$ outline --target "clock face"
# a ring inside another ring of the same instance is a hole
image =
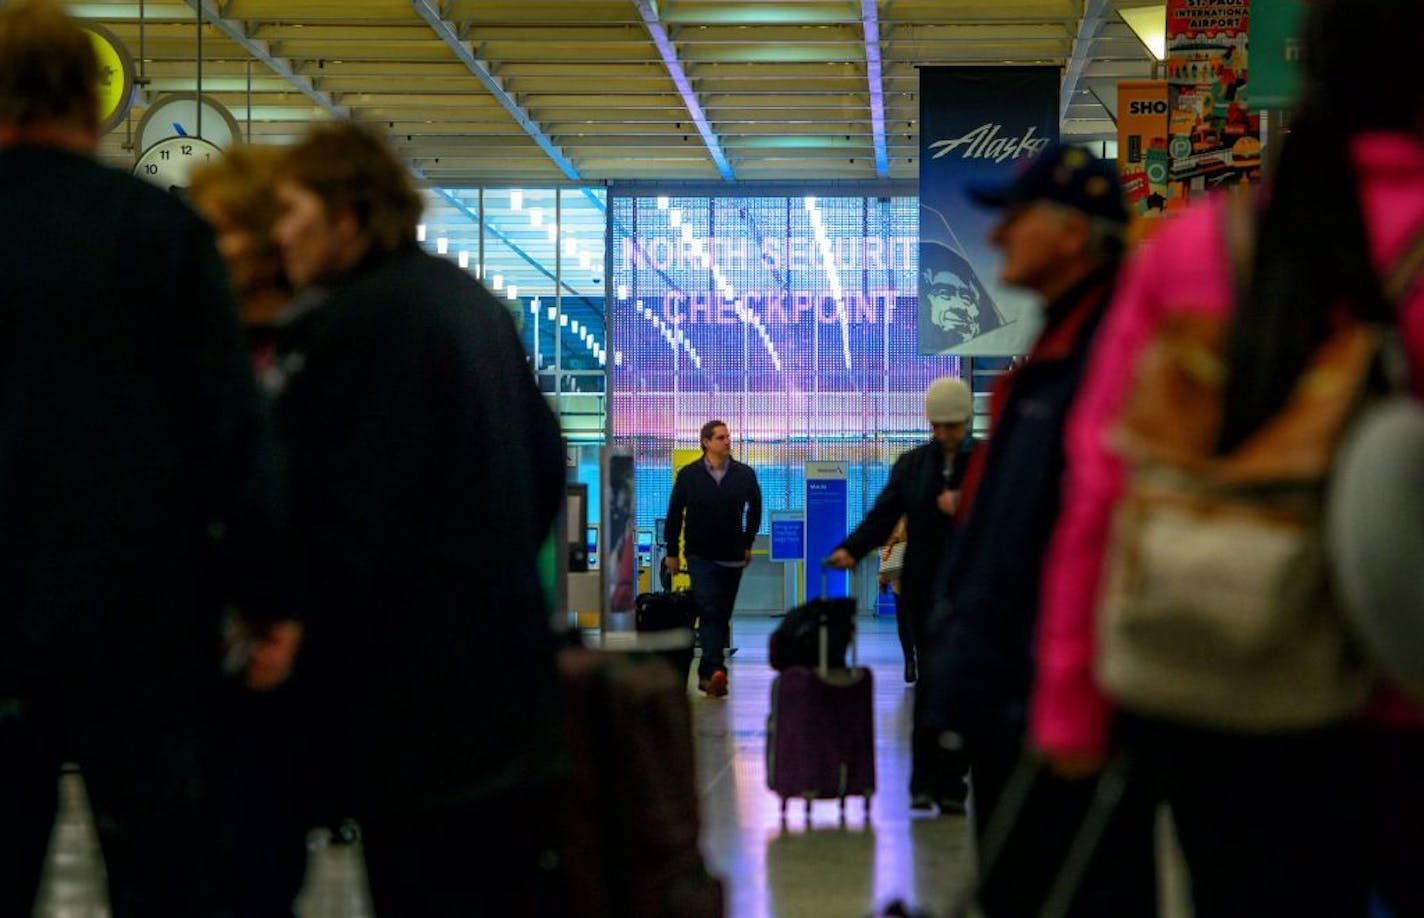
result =
[[[134,169],[134,174],[168,191],[183,191],[189,186],[191,173],[197,168],[217,161],[223,156],[222,150],[212,143],[195,137],[168,137],[145,149]]]
[[[205,140],[221,149],[226,149],[242,139],[236,122],[224,106],[210,96],[191,93],[174,93],[159,97],[145,112],[137,129],[136,148],[145,151],[162,140],[176,136],[183,136]],[[198,119],[201,109],[201,127]]]

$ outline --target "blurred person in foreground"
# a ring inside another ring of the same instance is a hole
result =
[[[256,684],[250,679],[231,681],[222,695],[221,744],[221,807],[226,905],[231,918],[268,918],[290,914],[305,877],[307,815],[293,752],[302,742],[295,699],[289,686]],[[270,388],[278,377],[275,352],[278,319],[293,297],[272,232],[278,209],[271,175],[282,151],[273,147],[236,146],[192,175],[187,199],[212,228],[238,304],[252,366],[259,385]],[[275,661],[290,661],[301,643],[302,626],[295,620],[254,624],[237,617],[226,624],[230,655],[249,660],[248,673],[261,672]]]
[[[1032,740],[1061,774],[1088,774],[1100,768],[1115,737],[1148,750],[1170,804],[1190,873],[1197,915],[1364,915],[1368,885],[1399,915],[1424,915],[1424,887],[1416,874],[1424,852],[1424,722],[1419,711],[1388,690],[1381,693],[1360,723],[1332,722],[1285,732],[1233,731],[1196,727],[1158,716],[1117,716],[1094,677],[1102,571],[1112,517],[1126,486],[1126,465],[1107,434],[1124,410],[1142,354],[1170,318],[1230,317],[1225,354],[1224,414],[1218,448],[1222,453],[1244,442],[1282,408],[1306,365],[1330,331],[1353,319],[1394,321],[1401,333],[1414,394],[1424,393],[1424,291],[1418,286],[1394,309],[1383,299],[1379,276],[1424,229],[1424,84],[1416,74],[1417,40],[1424,31],[1424,5],[1417,0],[1323,0],[1312,5],[1305,32],[1305,95],[1260,206],[1256,247],[1245,297],[1238,304],[1225,235],[1225,203],[1219,198],[1172,220],[1128,266],[1068,429],[1067,497],[1045,571],[1044,608],[1032,711]]]
[[[1037,774],[1026,798],[1013,800],[1010,777],[1020,768],[1033,667],[1032,639],[1039,613],[1041,565],[1061,499],[1060,480],[1065,459],[1061,432],[1114,284],[1127,216],[1115,167],[1074,146],[1052,146],[1004,185],[969,189],[974,201],[1003,212],[991,238],[1002,254],[1001,281],[1041,295],[1045,325],[1026,360],[1001,377],[993,392],[991,438],[971,459],[961,499],[962,524],[942,581],[946,592],[932,622],[922,674],[928,724],[943,731],[940,742],[962,746],[969,757],[975,834],[980,848],[980,902],[987,916],[1037,915],[1094,795],[1094,782]],[[1140,916],[1156,913],[1150,807],[1125,806],[1082,885],[1074,914]],[[997,858],[986,853],[986,839],[1011,829]]]
[[[281,254],[271,233],[279,210],[271,175],[283,152],[279,147],[240,145],[226,151],[221,159],[196,171],[191,178],[187,199],[212,227],[238,302],[255,373],[263,387],[270,387],[275,369],[275,350],[279,318],[294,296],[282,264]]]
[[[901,455],[892,467],[888,481],[864,519],[828,557],[829,566],[845,570],[853,568],[858,560],[886,542],[901,520],[905,520],[905,557],[897,594],[896,617],[905,663],[905,682],[914,683],[918,679],[917,658],[924,641],[924,625],[931,609],[937,570],[950,550],[955,532],[953,520],[970,448],[968,429],[973,413],[972,392],[962,379],[942,377],[931,382],[924,395],[925,415],[932,428],[931,440]],[[967,791],[965,780],[967,766],[959,754],[940,749],[937,732],[924,730],[917,712],[912,738],[911,808],[919,812],[963,812]],[[917,691],[915,710],[919,712],[923,704]]]
[[[94,813],[115,917],[209,915],[216,906],[216,833],[212,743],[221,658],[219,619],[224,602],[239,600],[249,616],[287,617],[279,570],[292,555],[282,527],[281,476],[223,269],[208,229],[181,201],[144,182],[96,164],[99,67],[88,35],[54,3],[38,0],[0,10],[0,257],[0,341],[0,577],[5,589],[0,634],[0,915],[30,914],[55,815],[60,764],[79,763]],[[247,676],[259,684],[277,684],[285,675],[285,660]]]
[[[564,457],[558,422],[533,383],[510,311],[454,263],[425,254],[415,243],[421,203],[404,166],[381,139],[354,125],[319,127],[284,154],[274,173],[281,213],[274,229],[289,279],[300,290],[323,289],[326,296],[287,313],[278,341],[287,375],[278,403],[279,427],[289,449],[294,516],[311,562],[314,594],[296,679],[311,712],[309,732],[315,759],[311,790],[330,819],[351,814],[360,822],[375,910],[380,915],[528,914],[549,890],[547,792],[564,769],[555,649],[535,560],[563,495]]]

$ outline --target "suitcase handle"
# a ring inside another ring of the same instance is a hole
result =
[[[818,618],[819,667],[818,671],[823,678],[828,674],[829,640],[829,622],[823,606]],[[853,614],[848,624],[851,647],[851,670],[858,668],[858,630]],[[828,572],[831,567],[828,557],[820,560],[819,565],[821,576],[821,598],[828,598]]]

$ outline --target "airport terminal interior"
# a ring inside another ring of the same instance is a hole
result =
[[[874,554],[831,586],[858,600],[858,660],[874,673],[875,797],[782,807],[767,785],[768,637],[787,610],[824,589],[815,565],[868,511],[898,455],[927,439],[922,393],[935,377],[960,376],[972,383],[975,432],[989,434],[989,390],[1018,348],[926,348],[921,333],[921,236],[931,231],[960,256],[982,244],[979,216],[930,210],[920,200],[923,161],[974,143],[990,161],[1039,142],[984,102],[978,115],[989,135],[926,136],[922,90],[933,71],[1047,73],[1057,135],[1109,160],[1119,157],[1119,86],[1165,77],[1164,4],[1126,0],[75,0],[63,4],[115,50],[110,74],[126,99],[100,144],[103,163],[182,188],[189,165],[239,143],[290,145],[312,126],[348,118],[389,136],[425,195],[420,245],[480,279],[512,313],[539,386],[560,419],[567,446],[569,497],[549,565],[556,622],[613,647],[633,632],[632,610],[611,587],[610,556],[635,549],[636,592],[657,591],[675,469],[699,456],[699,428],[712,417],[726,421],[734,456],[757,470],[766,510],[732,617],[729,696],[709,698],[689,680],[704,860],[725,885],[728,916],[864,916],[899,900],[940,915],[968,889],[974,866],[968,815],[951,810],[912,813],[907,785],[914,686],[904,682],[892,594],[878,589]],[[102,869],[79,774],[67,774],[39,915],[103,916]],[[359,842],[315,832],[299,912],[306,918],[369,915]],[[1166,865],[1165,914],[1183,914],[1173,865]],[[1021,303],[993,309],[1008,327],[1029,314]]]

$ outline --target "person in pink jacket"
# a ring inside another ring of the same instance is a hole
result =
[[[1108,443],[1108,433],[1125,406],[1139,358],[1166,316],[1184,311],[1233,317],[1221,447],[1237,444],[1277,410],[1331,323],[1351,314],[1368,318],[1387,309],[1376,279],[1424,230],[1424,83],[1416,70],[1417,42],[1424,33],[1424,4],[1416,0],[1325,0],[1314,4],[1307,27],[1306,94],[1262,204],[1251,286],[1237,305],[1220,200],[1194,208],[1168,224],[1129,261],[1065,432],[1067,467],[1062,508],[1045,566],[1030,718],[1030,739],[1057,773],[1080,776],[1099,770],[1115,743],[1150,749],[1151,774],[1170,803],[1190,872],[1197,915],[1364,914],[1367,884],[1398,914],[1424,914],[1424,887],[1410,873],[1424,857],[1424,795],[1418,775],[1424,763],[1424,732],[1418,714],[1396,698],[1378,700],[1361,724],[1341,724],[1290,734],[1226,733],[1115,711],[1094,680],[1096,612],[1111,518],[1124,486],[1125,465]],[[1424,397],[1424,286],[1417,286],[1398,311],[1416,393]]]

